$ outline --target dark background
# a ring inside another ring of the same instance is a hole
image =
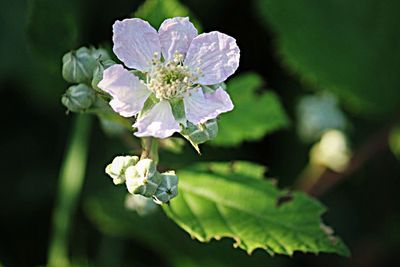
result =
[[[58,176],[73,115],[66,116],[65,109],[60,103],[60,97],[68,85],[61,77],[61,58],[64,53],[84,45],[96,44],[111,45],[111,26],[115,20],[130,16],[143,1],[96,1],[92,0],[78,1],[17,1],[1,1],[0,84],[0,95],[2,111],[1,130],[0,242],[0,262],[5,266],[38,266],[46,263],[52,209],[57,191]],[[389,96],[398,100],[389,111],[365,113],[359,112],[344,100],[343,108],[351,122],[349,137],[355,150],[364,144],[372,150],[372,157],[334,187],[318,198],[330,209],[324,218],[347,243],[353,254],[350,260],[333,255],[313,255],[295,254],[292,258],[281,256],[270,257],[263,251],[257,251],[251,258],[242,251],[234,250],[230,240],[200,244],[166,219],[159,219],[164,223],[170,223],[178,237],[170,243],[191,244],[186,248],[194,251],[195,257],[209,257],[215,260],[215,266],[231,266],[231,260],[254,266],[400,266],[400,234],[399,191],[400,163],[385,144],[385,127],[392,124],[400,107],[397,94]],[[182,0],[200,22],[204,31],[218,30],[235,37],[241,50],[241,62],[238,72],[255,71],[264,78],[267,87],[273,90],[281,97],[283,104],[294,124],[291,128],[274,133],[257,142],[245,142],[240,147],[229,149],[206,147],[203,159],[245,159],[261,163],[269,168],[269,175],[278,178],[281,187],[291,187],[307,162],[310,145],[301,142],[295,131],[295,105],[300,97],[319,88],[305,85],[300,74],[290,69],[279,54],[279,29],[259,12],[255,1],[209,0]],[[103,172],[104,165],[113,155],[127,150],[123,143],[104,134],[96,121],[92,130],[87,177],[74,222],[71,238],[71,254],[80,262],[77,266],[175,266],[162,252],[162,248],[146,241],[146,237],[108,231],[87,214],[85,202],[93,192],[110,191],[107,196],[117,192]],[[376,147],[367,143],[382,131],[384,144]],[[397,66],[381,64],[379,70],[390,72]],[[378,95],[385,94],[386,87],[377,86]],[[381,52],[398,55],[399,45],[393,50]],[[394,20],[387,23],[400,29],[398,21]],[[377,8],[376,13],[370,12],[371,20],[378,13],[384,17]],[[339,24],[343,14],[335,14]],[[363,1],[354,1],[363,9]],[[374,80],[373,76],[366,76],[365,80]],[[365,32],[374,25],[365,25]],[[192,256],[183,251],[183,258]],[[182,261],[180,266],[191,266]],[[284,7],[291,1],[282,1]],[[334,34],[336,29],[326,28]],[[377,104],[386,106],[385,100]],[[337,36],[338,40],[348,36]],[[387,40],[396,44],[397,40]],[[330,59],[335,66],[335,58]],[[346,69],[346,64],[338,67]]]

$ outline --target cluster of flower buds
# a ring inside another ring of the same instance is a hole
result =
[[[77,50],[69,52],[64,55],[62,60],[63,62],[62,73],[63,77],[66,81],[75,85],[70,86],[62,97],[62,103],[70,112],[85,112],[93,106],[97,100],[95,90],[101,90],[96,86],[102,78],[103,71],[114,64],[116,64],[111,60],[107,51],[101,48],[97,49],[93,47],[90,48],[82,47]]]
[[[156,163],[150,158],[140,159],[136,156],[118,156],[106,167],[105,171],[113,180],[116,185],[125,183],[128,191],[134,195],[140,195],[149,198],[153,198],[154,201],[159,204],[163,203],[167,203],[178,194],[178,178],[174,171],[170,171],[162,173],[158,173]]]

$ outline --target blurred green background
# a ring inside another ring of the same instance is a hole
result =
[[[361,266],[400,266],[400,204],[398,190],[400,183],[400,130],[393,130],[400,121],[400,2],[393,0],[380,1],[376,0],[351,1],[339,0],[318,1],[238,0],[181,0],[184,10],[176,1],[158,0],[160,8],[147,14],[153,23],[161,23],[163,14],[179,15],[188,9],[205,32],[217,30],[235,37],[241,50],[240,77],[256,76],[236,85],[233,94],[240,94],[241,86],[251,88],[257,96],[272,91],[279,97],[290,121],[290,125],[263,137],[269,131],[261,116],[269,107],[268,102],[250,111],[257,122],[250,131],[261,132],[233,145],[221,146],[220,141],[204,146],[201,158],[187,145],[182,154],[165,153],[160,156],[180,167],[199,160],[246,160],[256,162],[268,167],[268,176],[276,178],[281,187],[293,188],[307,171],[310,149],[315,141],[305,141],[298,132],[302,118],[296,106],[304,97],[328,90],[337,100],[337,108],[346,118],[346,135],[356,158],[341,175],[327,169],[324,177],[335,185],[317,196],[330,209],[324,217],[351,249],[352,257],[348,259],[333,255],[319,255],[295,254],[292,258],[281,256],[271,257],[259,249],[251,256],[233,248],[231,239],[202,244],[193,240],[161,212],[143,218],[124,208],[125,189],[114,187],[102,170],[114,155],[130,151],[122,139],[106,136],[95,117],[91,126],[86,177],[72,224],[70,239],[70,256],[73,266]],[[0,82],[3,116],[0,141],[2,170],[0,192],[0,266],[42,266],[46,265],[51,229],[51,218],[58,189],[58,178],[74,114],[67,115],[59,99],[69,85],[61,77],[61,59],[64,53],[84,45],[100,45],[111,48],[111,27],[115,20],[131,16],[144,1],[69,0],[15,0],[1,2]],[[324,114],[326,106],[322,105],[318,112]],[[248,110],[252,102],[243,100]]]

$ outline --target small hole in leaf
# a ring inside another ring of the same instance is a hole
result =
[[[276,204],[277,207],[279,207],[293,200],[293,196],[291,192],[287,192],[285,195],[278,197]]]

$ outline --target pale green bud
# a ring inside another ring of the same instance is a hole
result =
[[[110,60],[110,58],[109,54],[106,49],[102,48],[97,48],[97,49],[94,47],[90,47],[90,51],[92,56],[95,60],[100,60],[104,61],[106,60]]]
[[[149,159],[141,159],[135,166],[131,166],[126,169],[125,174],[126,180],[126,184],[128,191],[132,194],[139,194],[147,197],[151,197],[155,192],[157,188],[161,182],[161,176],[156,169],[156,165],[153,160]]]
[[[113,160],[111,164],[107,165],[105,171],[113,180],[114,184],[118,185],[119,184],[123,184],[126,179],[125,177],[125,173],[126,169],[130,166],[134,166],[138,161],[140,159],[136,156],[118,156],[113,159]]]
[[[79,84],[79,85],[69,87],[66,92],[62,97],[61,101],[63,105],[73,112],[83,112],[91,107],[94,102],[95,102],[96,98],[96,96],[93,90],[89,87],[83,84]]]
[[[162,178],[161,182],[156,191],[154,195],[154,197],[157,203],[167,203],[178,194],[178,178],[175,173],[174,171],[169,171],[161,174],[161,178]]]
[[[111,66],[115,64],[115,62],[109,59],[105,59],[107,60],[98,60],[97,65],[93,73],[93,78],[91,82],[92,88],[98,91],[102,91],[101,90],[98,86],[98,84],[103,78],[103,74],[104,70]]]
[[[148,198],[141,195],[135,194],[127,194],[125,201],[125,206],[127,209],[136,211],[140,216],[144,216],[149,215],[153,213],[157,210],[157,206],[151,198]]]
[[[85,83],[89,84],[92,79],[93,73],[96,66],[96,58],[92,56],[92,51],[86,47],[82,47],[75,51],[72,51],[64,55],[62,61],[63,61],[62,74],[65,80],[71,83]]]

